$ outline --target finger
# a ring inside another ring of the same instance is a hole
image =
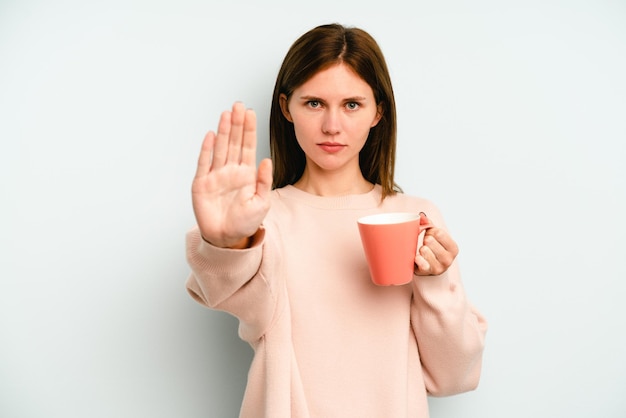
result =
[[[218,126],[218,131],[215,139],[215,143],[213,153],[213,157],[211,169],[215,169],[220,168],[225,165],[228,149],[228,144],[231,127],[231,118],[232,116],[230,111],[226,111],[222,113]]]
[[[432,224],[430,220],[424,212],[420,212],[419,214],[420,218],[420,225],[424,227],[429,226],[433,225]]]
[[[430,247],[433,249],[441,247],[442,249],[456,257],[459,251],[458,246],[456,243],[446,231],[440,228],[432,228],[425,233],[424,240],[424,244],[429,244],[429,242],[433,244],[433,246],[436,242],[437,247]],[[430,240],[436,241],[434,243]]]
[[[241,149],[243,140],[244,122],[246,111],[242,103],[237,102],[233,106],[232,110],[231,127],[228,144],[228,153],[227,162],[237,164],[239,164],[241,160]]]
[[[452,253],[446,249],[433,237],[429,236],[430,237],[425,237],[424,244],[419,250],[419,254],[426,259],[430,266],[430,273],[436,275],[442,274],[444,272],[451,266],[456,256],[456,253]]]
[[[430,268],[431,270],[430,264],[421,254],[417,254],[415,258],[415,266],[416,264],[415,273],[417,275],[426,275],[430,274]]]
[[[254,166],[256,163],[256,145],[257,141],[256,120],[256,113],[251,109],[247,109],[245,115],[243,129],[243,139],[241,155],[241,163],[244,164]]]
[[[437,259],[440,259],[440,256],[443,257],[447,254],[447,251],[436,238],[432,235],[425,235],[423,242],[423,246],[427,246]]]
[[[215,133],[211,131],[205,135],[198,160],[198,163],[196,173],[196,177],[199,177],[208,174],[210,170],[213,152],[213,148],[215,140]]]
[[[428,246],[424,245],[418,250],[419,256],[415,258],[422,257],[425,261],[427,266],[428,267],[418,271],[425,275],[437,275],[443,273],[444,269],[441,264],[432,251]]]

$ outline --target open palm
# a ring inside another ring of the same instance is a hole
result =
[[[253,110],[246,109],[242,103],[235,103],[230,111],[223,112],[219,122],[217,134],[209,132],[204,139],[198,162],[196,174],[192,184],[192,202],[197,223],[203,238],[215,246],[224,247],[238,247],[257,231],[269,208],[269,197],[272,183],[271,162],[268,158],[261,162],[257,173],[256,162],[256,116]]]

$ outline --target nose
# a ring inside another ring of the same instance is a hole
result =
[[[340,116],[338,110],[328,109],[324,114],[322,125],[322,130],[324,134],[331,135],[335,135],[341,132]]]

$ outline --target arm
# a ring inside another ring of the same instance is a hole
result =
[[[229,312],[240,319],[240,335],[247,340],[259,338],[267,322],[268,311],[273,304],[268,296],[268,287],[260,268],[266,245],[262,245],[264,234],[261,224],[269,209],[272,178],[270,159],[264,159],[256,171],[256,116],[252,110],[248,110],[240,103],[235,103],[230,111],[223,112],[220,118],[217,133],[209,132],[203,142],[192,187],[192,202],[197,225],[187,236],[187,259],[192,271],[187,283],[187,289],[197,301],[209,307]]]
[[[434,396],[447,396],[475,389],[479,383],[487,323],[485,319],[468,301],[460,279],[458,266],[455,261],[441,276],[418,277],[413,280],[413,298],[411,310],[411,323],[417,340],[427,392]]]
[[[416,276],[413,281],[413,297],[411,309],[411,322],[418,346],[427,390],[432,396],[446,396],[475,389],[479,382],[487,324],[485,319],[468,301],[461,282],[458,264],[455,260],[458,253],[458,247],[443,226],[444,222],[437,208],[432,207],[427,210],[433,216],[434,224],[439,226],[428,230],[423,239],[423,245],[416,256]],[[429,221],[425,218],[423,224]]]
[[[277,292],[266,278],[274,275],[271,261],[275,252],[270,250],[271,245],[264,242],[265,231],[262,227],[254,236],[250,248],[242,250],[216,247],[203,240],[198,229],[194,228],[186,234],[187,259],[192,271],[185,285],[190,295],[199,303],[209,308],[227,312],[238,318],[240,322],[239,331],[240,337],[249,342],[256,341],[264,334],[272,320],[277,304]]]

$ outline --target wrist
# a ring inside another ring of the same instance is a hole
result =
[[[242,238],[236,241],[230,242],[231,241],[220,242],[213,240],[207,239],[204,235],[200,234],[202,239],[207,243],[215,247],[221,248],[234,249],[245,249],[250,248],[253,240],[253,236],[247,237]]]
[[[250,248],[252,240],[252,237],[247,237],[242,239],[233,245],[230,245],[225,248],[236,249],[245,249]]]

